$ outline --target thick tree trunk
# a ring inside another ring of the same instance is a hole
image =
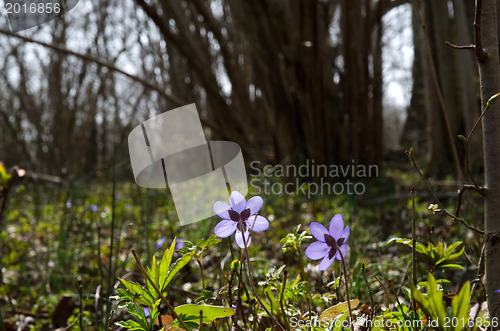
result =
[[[487,193],[485,197],[485,273],[488,304],[491,319],[495,318],[498,323],[500,316],[500,293],[494,293],[500,288],[500,169],[500,103],[498,102],[491,106],[487,113],[483,118],[483,131],[485,178]],[[499,65],[496,0],[483,0],[483,4],[481,19],[481,30],[482,46],[488,55],[487,60],[479,64],[482,106],[485,107],[489,98],[500,91],[500,69]]]

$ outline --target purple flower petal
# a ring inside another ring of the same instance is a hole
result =
[[[343,243],[346,243],[348,239],[350,234],[350,230],[349,226],[346,226],[341,235],[339,239],[341,238],[345,238],[344,239]]]
[[[160,238],[157,242],[155,246],[155,251],[159,250],[164,244],[167,240],[167,238],[165,237],[161,237],[163,238]]]
[[[321,224],[316,222],[312,222],[309,228],[312,235],[318,240],[322,242],[325,242],[324,234],[329,234],[328,230]]]
[[[150,313],[149,308],[143,307],[144,312],[145,316],[145,317],[149,317],[150,315]]]
[[[314,260],[318,260],[325,257],[327,255],[328,255],[330,249],[328,245],[327,244],[323,242],[318,241],[311,244],[306,248],[305,253],[305,254],[309,259]]]
[[[237,191],[233,191],[230,196],[229,199],[229,204],[231,207],[231,209],[239,213],[240,213],[244,210],[246,206],[246,202],[245,198],[241,193]]]
[[[319,265],[318,269],[321,271],[328,269],[333,263],[335,259],[335,255],[331,260],[327,254],[323,259]]]
[[[235,231],[237,227],[237,223],[233,221],[229,220],[224,220],[220,222],[219,222],[214,229],[214,233],[219,237],[221,238],[225,238],[233,234]]]
[[[335,240],[338,240],[341,236],[342,233],[344,229],[344,224],[343,219],[341,214],[336,214],[331,220],[329,227],[329,231],[332,236]]]
[[[228,211],[230,208],[230,206],[228,204],[221,201],[217,201],[214,205],[213,207],[213,211],[221,218],[227,220],[231,219],[230,218]]]
[[[500,290],[495,290],[497,291],[493,291],[496,293],[500,293]]]
[[[338,250],[334,257],[338,260],[341,261],[343,256],[344,260],[344,262],[347,254],[348,248],[348,246],[347,245],[343,245],[339,248],[342,254],[341,256]]]
[[[245,248],[245,245],[243,240],[243,236],[241,231],[237,230],[235,236],[235,240],[238,246],[243,249]],[[250,233],[248,230],[246,230],[244,236],[245,234],[245,240],[248,248],[251,242],[251,238]]]
[[[255,215],[261,208],[263,204],[263,199],[259,196],[255,196],[248,200],[248,201],[246,204],[246,208],[250,209],[250,215]]]
[[[270,224],[268,220],[262,216],[252,216],[245,222],[247,225],[247,227],[253,231],[258,232],[264,231],[268,229]]]

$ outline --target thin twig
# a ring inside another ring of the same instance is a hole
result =
[[[287,270],[285,270],[284,273],[282,286],[280,300],[280,305],[285,323],[285,326],[287,330],[290,330],[290,327],[287,320],[287,317],[283,302],[285,289],[286,287],[287,276],[288,274]]]
[[[485,250],[485,246],[483,243],[480,259],[478,263],[478,267],[476,277],[471,283],[472,286],[470,294],[469,302],[471,302],[477,283],[482,283],[482,279],[484,275],[484,270]]]
[[[466,222],[462,219],[448,212],[442,203],[436,195],[425,178],[419,167],[417,165],[413,155],[413,151],[409,151],[411,152],[407,152],[407,154],[416,170],[423,181],[426,187],[433,197],[439,206],[441,210],[441,212],[452,218],[453,220],[461,222],[461,223],[469,229],[473,231],[482,235],[484,235],[484,231],[478,229],[471,226]]]
[[[475,49],[475,45],[470,44],[468,45],[456,45],[451,43],[447,41],[445,41],[445,43],[446,45],[451,47],[455,49],[464,50],[470,49],[474,50]]]
[[[416,279],[417,278],[416,273],[417,264],[416,253],[416,230],[415,209],[415,188],[413,187],[411,188],[412,200],[412,280],[414,284],[417,284]],[[416,311],[416,304],[414,296],[412,296],[412,308],[415,313]]]
[[[480,116],[475,123],[469,134],[467,138],[466,137],[467,142],[469,141],[472,135],[476,128],[479,124],[486,113],[489,109],[489,106],[487,105],[482,112]]]
[[[456,206],[455,216],[458,217],[459,217],[461,206],[462,197],[465,191],[470,190],[476,191],[477,192],[482,195],[486,194],[485,193],[485,188],[473,185],[465,185],[458,191],[457,208]]]
[[[417,269],[416,245],[416,230],[415,207],[415,188],[413,187],[411,188],[412,200],[412,280],[413,284],[417,284],[417,273],[416,275]],[[412,294],[412,309],[415,315],[417,311],[415,298]]]
[[[488,110],[489,109],[489,105],[487,103],[487,105],[481,113],[481,114],[474,124],[465,141],[464,142],[463,137],[459,136],[459,137],[463,142],[464,143],[465,151],[465,166],[470,178],[473,182],[476,187],[480,187],[479,186],[475,179],[470,170],[469,163],[469,144],[468,144],[470,140],[472,135],[484,116]]]
[[[162,301],[167,307],[170,312],[174,318],[178,320],[184,329],[191,331],[191,328],[188,326],[186,324],[178,315],[175,311],[175,310],[166,299],[163,295],[162,293],[154,282],[149,275],[140,261],[137,255],[133,249],[132,253],[136,262],[138,265],[142,274],[152,286]]]
[[[370,331],[372,323],[370,322],[373,320],[374,310],[375,310],[373,294],[369,283],[367,277],[366,272],[365,265],[363,262],[362,269],[362,274],[367,287],[369,293],[371,309],[370,308],[370,313],[369,317],[370,323],[368,323],[369,327],[368,326],[368,331]]]
[[[382,287],[385,294],[386,302],[386,306],[388,310],[390,305],[389,295],[386,287],[380,280],[376,275],[375,278],[379,283]]]

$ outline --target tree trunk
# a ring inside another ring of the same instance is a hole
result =
[[[500,293],[494,293],[500,289],[500,173],[500,149],[498,145],[500,141],[500,103],[498,102],[492,105],[482,120],[485,168],[485,183],[487,190],[485,197],[485,273],[489,312],[491,321],[500,319]],[[482,108],[484,109],[489,98],[500,91],[500,69],[499,65],[496,0],[484,0],[482,4],[481,29],[482,46],[488,55],[487,60],[479,64]]]

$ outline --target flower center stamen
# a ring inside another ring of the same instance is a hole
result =
[[[324,234],[325,242],[329,247],[331,247],[329,254],[329,259],[332,259],[335,255],[336,254],[338,249],[344,244],[345,238],[340,238],[337,240],[335,240],[332,236],[328,234]]]
[[[250,209],[247,208],[241,212],[241,214],[233,210],[229,209],[228,212],[231,220],[235,221],[233,222],[246,221],[250,216]]]

